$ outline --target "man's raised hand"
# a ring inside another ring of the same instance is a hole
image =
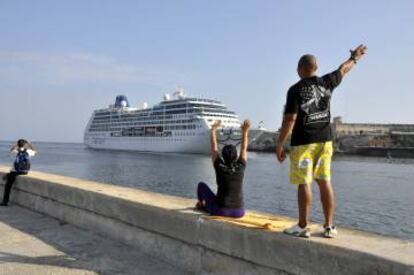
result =
[[[360,45],[356,48],[354,50],[350,50],[351,52],[351,56],[352,56],[357,60],[359,60],[367,51],[367,47],[364,45],[362,44]]]
[[[351,48],[350,52],[351,54],[350,58],[340,65],[338,69],[341,75],[342,76],[343,76],[349,72],[354,66],[361,57],[364,56],[367,51],[367,47],[365,45],[361,44],[353,50]]]

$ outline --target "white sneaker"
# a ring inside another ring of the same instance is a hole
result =
[[[324,227],[323,237],[324,236],[326,238],[335,238],[338,234],[336,227],[337,226],[327,226],[329,227]]]
[[[309,227],[302,228],[297,224],[289,228],[284,230],[283,232],[286,234],[298,237],[309,238],[311,235],[311,231]]]

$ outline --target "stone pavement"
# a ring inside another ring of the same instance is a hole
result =
[[[51,274],[55,275],[66,274],[141,274],[188,274],[178,268],[142,253],[137,248],[120,243],[60,221],[37,213],[18,206],[14,205],[7,207],[0,207],[0,275],[35,275],[39,274],[44,275]]]

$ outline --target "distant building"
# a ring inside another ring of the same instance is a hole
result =
[[[384,135],[389,134],[393,131],[406,132],[414,132],[414,124],[383,124],[361,123],[343,123],[342,118],[340,117],[334,117],[332,126],[336,137],[346,136],[353,135]]]
[[[332,125],[335,151],[340,153],[372,156],[401,157],[414,158],[414,124],[383,124],[361,123],[344,123],[341,117],[334,117]],[[275,141],[279,132],[268,131],[259,127],[260,128],[250,130],[251,141],[249,145],[249,150],[254,151],[261,151],[274,152],[276,146]]]
[[[378,148],[410,148],[414,147],[414,124],[382,124],[360,123],[343,123],[342,118],[340,117],[334,117],[332,125],[335,144],[338,151],[350,152],[359,147]]]

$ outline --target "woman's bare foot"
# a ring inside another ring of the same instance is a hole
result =
[[[195,209],[198,210],[203,210],[203,206],[201,202],[199,201],[198,201],[195,206]]]
[[[271,223],[267,223],[263,225],[263,229],[270,230],[272,229],[272,224]]]

